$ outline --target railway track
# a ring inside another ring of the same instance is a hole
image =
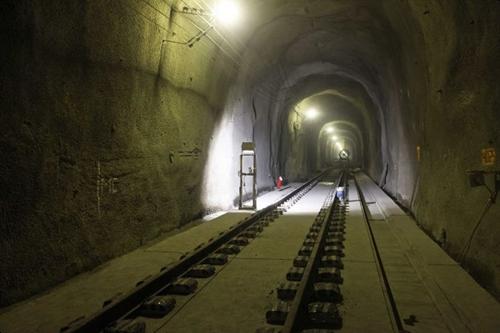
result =
[[[418,231],[409,221],[389,220],[389,215],[394,214],[395,218],[409,220],[362,172],[351,175],[347,172],[328,171],[317,176],[274,204],[246,218],[184,256],[177,262],[161,269],[158,275],[141,280],[130,293],[103,302],[103,309],[88,318],[80,318],[62,328],[61,332],[111,333],[198,332],[286,333],[290,332],[319,333],[392,332],[396,333],[445,332],[473,332],[459,313],[454,313],[455,305],[447,296],[455,295],[455,291],[437,289],[436,281],[430,278],[430,270],[414,252],[420,245],[413,239],[409,250],[409,237],[416,237]],[[425,243],[426,248],[419,254],[428,255],[427,248],[434,244]],[[440,255],[436,248],[431,248],[432,255]],[[448,263],[449,259],[438,258],[440,262]],[[399,234],[400,229],[404,231],[409,236]],[[451,270],[455,267],[439,265]]]
[[[341,271],[343,267],[342,261],[346,211],[348,210],[348,203],[344,201],[343,192],[337,191],[340,186],[345,188],[347,175],[341,173],[324,202],[308,232],[300,249],[283,283],[278,287],[277,294],[278,301],[274,307],[266,313],[267,323],[271,325],[284,325],[278,328],[269,326],[256,331],[260,333],[285,332],[298,332],[319,329],[339,329],[342,325],[342,318],[336,306],[342,301],[342,296],[339,286],[342,282]]]
[[[349,189],[349,174],[346,172],[341,174],[332,190],[328,195],[322,207],[310,228],[286,278],[277,289],[277,300],[275,304],[266,314],[267,326],[258,329],[256,333],[293,333],[297,332],[312,333],[326,333],[343,331],[343,318],[340,308],[343,304],[344,298],[341,290],[344,280],[342,273],[344,266],[343,259],[345,255],[344,248],[344,242],[349,235],[346,235],[346,217],[349,213],[349,202],[347,193]],[[379,277],[378,281],[382,290],[386,307],[385,311],[388,318],[387,332],[406,332],[386,275],[381,256],[378,250],[376,240],[369,222],[367,203],[359,185],[351,180],[351,185],[358,194],[358,204],[362,213],[362,223],[369,239],[370,246]],[[340,187],[344,189],[343,193],[334,190]],[[359,330],[346,329],[350,332]],[[356,276],[358,280],[363,276]]]
[[[134,333],[156,331],[159,327],[155,321],[164,317],[182,307],[191,297],[223,268],[230,260],[263,231],[263,229],[280,216],[288,208],[294,205],[326,176],[331,171],[325,171],[307,182],[275,203],[263,209],[244,219],[215,238],[199,245],[194,252],[185,255],[173,265],[162,268],[161,272],[155,276],[139,281],[134,289],[127,294],[105,301],[101,310],[89,318],[82,317],[61,328],[60,332],[90,333],[94,332],[119,333]]]

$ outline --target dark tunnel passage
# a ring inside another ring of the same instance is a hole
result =
[[[365,172],[418,226],[496,299],[500,300],[500,207],[484,186],[471,187],[468,171],[479,169],[491,191],[500,186],[500,168],[495,154],[500,148],[500,40],[500,1],[491,0],[232,0],[6,0],[2,2],[2,52],[1,56],[0,187],[0,307],[10,306],[181,229],[208,214],[235,209],[239,196],[239,162],[242,141],[255,143],[258,193],[275,190],[277,179],[282,176],[286,186],[301,183],[330,168],[339,169],[347,165],[338,157],[342,150],[349,151],[349,168]],[[216,13],[235,4],[239,12],[230,13],[233,23]]]

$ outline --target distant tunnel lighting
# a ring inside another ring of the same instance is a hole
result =
[[[319,112],[314,108],[309,108],[305,113],[305,114],[306,119],[312,120],[318,117],[319,116]]]
[[[342,144],[340,142],[336,142],[336,145],[338,149],[342,150],[343,148]]]
[[[336,136],[332,136],[331,138],[333,141],[337,141],[340,139]]]
[[[222,24],[228,26],[233,25],[241,19],[241,12],[239,6],[233,1],[225,0],[221,0],[214,6],[213,14],[216,20]]]
[[[327,127],[326,130],[327,133],[333,133],[334,131],[335,130],[331,127]]]

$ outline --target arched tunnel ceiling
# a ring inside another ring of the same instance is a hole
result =
[[[307,106],[310,105],[319,109],[320,115],[314,121],[316,126],[314,126],[315,130],[318,134],[317,136],[320,140],[324,138],[321,134],[326,133],[322,130],[329,125],[333,126],[338,135],[340,131],[344,132],[347,131],[356,139],[358,149],[363,149],[363,142],[367,142],[369,139],[368,131],[372,131],[371,124],[364,121],[363,116],[366,110],[360,109],[357,103],[333,90],[328,90],[310,96],[300,102]],[[319,145],[322,142],[318,141]]]
[[[277,117],[277,124],[275,132],[282,132],[284,128],[288,128],[287,132],[280,134],[282,146],[278,147],[280,170],[286,169],[292,176],[296,173],[299,175],[306,170],[324,167],[325,146],[322,141],[326,138],[321,135],[325,124],[331,124],[340,125],[336,129],[338,135],[343,134],[343,139],[348,139],[350,148],[356,150],[357,162],[363,165],[370,162],[358,159],[369,155],[364,150],[364,142],[369,142],[369,138],[374,135],[373,124],[365,121],[363,115],[367,110],[359,110],[360,104],[354,100],[341,94],[337,90],[329,89],[315,93],[287,107],[276,111]],[[318,113],[316,118],[312,119],[307,117],[310,108],[315,108]],[[315,150],[318,154],[312,154]]]
[[[247,80],[256,82],[269,75],[280,77],[284,80],[288,80],[288,73],[294,69],[305,64],[311,64],[308,74],[319,65],[319,72],[325,72],[325,65],[331,65],[339,71],[363,84],[372,95],[378,98],[377,104],[382,103],[384,99],[378,88],[383,86],[388,80],[391,65],[396,62],[393,55],[397,53],[399,43],[393,41],[396,37],[382,10],[372,2],[334,1],[316,1],[305,5],[300,1],[256,1],[252,12],[267,13],[258,20],[253,20],[253,29],[249,34],[247,51],[244,59],[242,72]],[[248,15],[253,18],[252,13]]]
[[[293,120],[289,117],[295,117],[296,112],[303,114],[310,107],[314,107],[319,110],[319,114],[318,118],[311,121],[304,120],[300,126],[315,132],[315,144],[324,147],[321,142],[322,138],[322,130],[327,123],[339,124],[343,130],[349,130],[357,143],[355,146],[358,151],[355,155],[360,159],[359,162],[365,166],[371,161],[363,159],[370,154],[364,150],[368,147],[372,148],[372,145],[365,146],[365,142],[369,143],[374,141],[372,139],[380,135],[378,124],[374,117],[366,107],[364,102],[355,89],[350,95],[346,95],[339,90],[334,89],[316,90],[323,88],[321,84],[328,86],[336,86],[342,81],[330,80],[322,81],[323,77],[320,77],[320,85],[316,84],[306,84],[299,87],[295,87],[289,91],[290,95],[287,99],[286,107],[280,109],[276,109],[277,118],[278,123],[283,123],[286,118],[292,127]],[[323,150],[318,150],[318,154],[317,161],[321,160],[320,156]],[[341,86],[342,91],[349,93],[350,91]],[[308,83],[314,83],[319,81],[308,80]],[[302,98],[304,95],[309,97]]]
[[[355,165],[361,165],[363,158],[363,146],[364,144],[359,127],[353,122],[339,120],[325,123],[319,132],[317,141],[318,159],[318,167],[322,168],[331,165],[338,157],[338,153],[343,149],[347,149],[350,153],[351,161],[353,161]],[[339,148],[336,145],[338,141],[341,145]]]
[[[398,34],[393,29],[389,18],[400,9],[400,5],[394,2],[395,8],[380,6],[377,2],[329,1],[316,1],[305,4],[301,1],[257,1],[244,5],[247,12],[247,26],[239,31],[241,39],[245,45],[239,77],[242,93],[239,95],[251,95],[255,106],[261,99],[272,111],[270,117],[277,128],[285,121],[282,112],[286,112],[299,100],[327,91],[337,90],[337,96],[342,96],[358,107],[364,119],[357,122],[365,136],[364,141],[374,146],[366,148],[377,152],[377,157],[364,155],[377,166],[373,168],[379,170],[383,161],[388,159],[388,154],[385,150],[387,138],[386,127],[388,113],[393,112],[398,108],[395,93],[399,93],[399,81],[404,80],[399,57],[401,53]],[[271,147],[271,160],[274,153]]]
[[[363,136],[363,160],[369,162],[368,168],[375,179],[381,176],[385,166],[394,164],[395,157],[405,152],[413,136],[402,136],[410,128],[413,132],[417,129],[411,117],[412,108],[403,108],[407,69],[403,67],[414,50],[412,44],[404,42],[405,35],[415,22],[411,16],[403,24],[400,19],[401,13],[409,13],[409,4],[393,0],[381,3],[377,1],[335,1],[262,0],[253,2],[239,1],[246,19],[234,29],[222,29],[229,39],[238,41],[232,45],[239,51],[240,65],[236,82],[226,104],[225,114],[230,114],[234,128],[231,134],[235,142],[258,138],[257,147],[264,155],[264,169],[269,172],[258,181],[267,183],[282,172],[284,160],[295,148],[285,147],[290,144],[282,133],[290,111],[300,101],[307,98],[318,99],[324,95],[336,96],[340,100],[350,103],[357,119],[345,119],[357,124]],[[238,148],[233,146],[233,154],[237,154]],[[391,140],[396,143],[391,146],[387,143]]]
[[[365,142],[364,143],[361,131],[358,126],[354,123],[347,121],[340,120],[336,120],[324,124],[320,131],[318,135],[318,141],[320,150],[325,143],[330,139],[335,136],[341,139],[345,137],[351,141],[358,151],[362,154]],[[328,128],[332,128],[334,132],[327,131]]]
[[[327,94],[341,98],[345,100],[362,113],[363,120],[368,123],[373,121],[377,121],[376,117],[377,111],[371,102],[370,98],[363,87],[356,82],[342,76],[322,74],[320,75],[309,75],[294,83],[294,85],[283,91],[283,98],[285,101],[285,106],[297,104],[301,100]]]
[[[375,128],[375,125],[370,122],[370,117],[369,112],[364,105],[361,104],[356,100],[348,96],[342,94],[336,90],[330,89],[316,93],[307,97],[300,102],[306,105],[319,106],[321,114],[322,113],[317,123],[322,124],[328,122],[331,117],[338,122],[348,119],[350,121],[344,123],[352,125],[356,127],[356,133],[360,141],[362,141],[364,136],[366,141],[368,136],[367,136],[366,132]]]

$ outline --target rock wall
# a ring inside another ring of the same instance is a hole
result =
[[[460,261],[473,277],[500,300],[500,204],[494,204],[486,211],[486,205],[489,195],[485,187],[471,188],[466,175],[466,170],[499,170],[499,162],[492,166],[482,166],[481,161],[481,150],[485,148],[496,148],[497,155],[500,150],[500,92],[498,81],[500,74],[500,43],[498,37],[500,33],[500,3],[496,1],[441,1],[422,4],[409,2],[416,24],[421,30],[421,47],[427,68],[425,77],[414,83],[414,103],[421,104],[419,117],[421,125],[418,141],[421,147],[421,161],[418,166],[419,171],[414,200],[411,207],[421,225],[455,258]],[[419,77],[420,62],[413,70],[412,76]],[[426,96],[425,103],[417,96]],[[465,250],[469,243],[470,247],[468,254]],[[470,238],[477,225],[477,232]],[[485,211],[485,216],[478,222]]]
[[[0,79],[2,90],[0,133],[0,205],[1,209],[0,238],[0,305],[10,304],[124,253],[199,216],[205,210],[200,201],[203,172],[213,129],[221,114],[230,82],[236,71],[217,47],[205,38],[192,48],[162,41],[168,39],[184,41],[196,32],[194,26],[170,10],[167,1],[106,0],[73,1],[59,0],[19,1],[3,1],[4,50],[1,56],[2,75]]]

